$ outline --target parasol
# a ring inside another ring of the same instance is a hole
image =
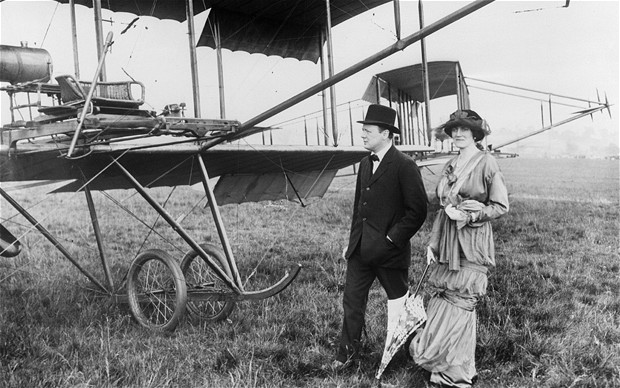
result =
[[[397,324],[390,337],[386,339],[384,350],[380,365],[375,378],[379,379],[394,355],[406,341],[411,334],[426,321],[427,317],[426,313],[424,309],[422,297],[417,294],[429,268],[428,263],[413,295],[409,296],[406,301],[402,312],[399,317]]]

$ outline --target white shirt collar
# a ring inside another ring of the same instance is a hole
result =
[[[379,152],[374,153],[379,159],[379,163],[376,163],[377,166],[383,159],[385,155],[391,146],[391,145],[389,142],[385,147],[378,151]]]

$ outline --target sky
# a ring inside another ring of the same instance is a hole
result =
[[[619,5],[617,1],[572,1],[566,9],[563,0],[541,1],[497,1],[425,38],[428,61],[458,60],[466,77],[585,99],[607,98],[612,105],[610,117],[607,111],[559,127],[502,149],[525,156],[572,156],[605,157],[619,154]],[[126,33],[120,34],[135,16],[103,10],[104,30],[114,32],[114,44],[107,56],[106,69],[108,80],[128,80],[129,76],[146,84],[146,108],[159,112],[166,104],[185,102],[191,116],[193,109],[186,23],[142,17]],[[307,61],[223,50],[227,118],[245,121],[320,81],[320,70],[317,64]],[[54,76],[75,73],[72,54],[69,7],[53,1],[7,1],[0,3],[0,44],[20,46],[20,42],[28,42],[29,47],[44,48],[52,55]],[[396,42],[392,4],[386,4],[333,27],[334,67],[338,72]],[[471,107],[487,120],[492,131],[488,142],[498,144],[541,128],[541,102],[488,92],[474,86],[505,90],[469,79]],[[406,49],[364,70],[335,86],[338,104],[360,99],[373,74],[421,62],[420,45],[416,43]],[[217,72],[214,50],[200,46],[197,50],[199,73],[202,117],[219,117]],[[77,6],[80,71],[82,80],[91,80],[97,66],[92,9]],[[466,5],[464,1],[426,1],[424,5],[424,21],[428,25]],[[418,30],[418,1],[401,1],[402,37]],[[321,98],[317,95],[263,124],[272,124],[320,109]],[[431,102],[432,126],[440,125],[457,106],[453,99],[445,98]],[[553,106],[554,123],[566,118],[578,108]],[[0,114],[3,124],[8,120],[8,99],[2,94]],[[207,12],[196,16],[196,30],[200,31],[206,20]],[[549,115],[545,110],[544,119],[548,125]]]

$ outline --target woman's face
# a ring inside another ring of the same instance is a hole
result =
[[[471,145],[475,144],[472,131],[466,127],[460,126],[453,129],[451,135],[452,135],[453,143],[460,149],[466,148]]]

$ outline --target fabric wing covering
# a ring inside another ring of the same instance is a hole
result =
[[[222,205],[234,203],[255,202],[284,199],[294,201],[303,200],[313,197],[323,197],[330,185],[338,170],[331,170],[319,171],[315,170],[302,173],[274,173],[258,175],[232,175],[222,176],[218,181],[214,191],[218,204]]]
[[[170,19],[180,21],[186,20],[186,0],[103,0],[100,7],[116,12],[124,12],[134,14],[138,16],[151,16],[160,19]],[[208,9],[204,3],[213,3],[199,0],[194,0],[194,13],[195,15]],[[88,7],[93,7],[93,0],[74,0],[74,3]],[[70,0],[56,0],[60,3],[70,4]]]
[[[321,146],[233,145],[218,145],[206,151],[200,151],[198,145],[161,146],[148,149],[131,150],[118,146],[93,146],[90,157],[72,160],[57,157],[58,151],[50,147],[49,152],[31,152],[27,145],[20,148],[20,153],[10,158],[2,157],[0,175],[2,182],[49,180],[73,180],[52,192],[73,192],[83,187],[84,177],[88,179],[95,177],[89,184],[90,190],[132,189],[132,185],[110,161],[115,157],[144,187],[191,185],[201,182],[202,177],[196,157],[202,155],[210,178],[220,177],[214,191],[220,204],[285,199],[297,201],[298,198],[319,197],[324,194],[338,170],[356,163],[369,153],[362,147],[337,147]]]
[[[408,101],[424,102],[424,80],[422,63],[404,67],[377,74],[372,78],[365,91],[362,99],[376,104],[380,97],[393,102],[398,102],[403,98]],[[430,93],[430,99],[454,95],[460,99],[464,110],[469,108],[469,94],[459,62],[447,61],[428,62],[428,73]]]
[[[222,47],[232,50],[237,50],[268,55],[274,55],[318,62],[320,51],[325,41],[325,34],[320,34],[326,23],[326,11],[325,0],[306,0],[302,1],[280,0],[255,1],[238,0],[234,1],[206,1],[213,8],[197,45],[215,48],[216,43],[211,27],[218,21]],[[363,12],[389,1],[390,0],[331,0],[331,24],[334,26]]]
[[[326,24],[326,11],[325,0],[193,0],[194,15],[211,8],[209,18],[196,45],[216,48],[213,28],[218,21],[222,47],[227,49],[287,57],[317,62],[326,36],[320,32]],[[157,18],[184,21],[186,17],[185,0],[104,0],[101,7],[117,12],[126,12],[142,16],[152,16]],[[331,0],[331,22],[333,26],[382,4],[390,0]],[[92,0],[75,0],[76,4],[92,7]],[[69,3],[69,0],[60,0],[61,3]]]

